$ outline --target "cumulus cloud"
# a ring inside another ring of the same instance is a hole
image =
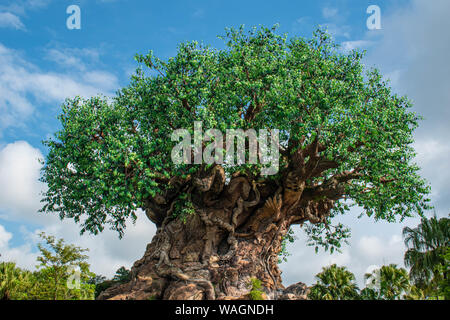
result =
[[[422,168],[423,175],[430,181],[433,191],[433,199],[438,215],[447,214],[450,205],[449,128],[448,123],[450,108],[450,72],[447,55],[450,50],[450,39],[446,33],[450,28],[450,21],[447,17],[450,10],[450,2],[446,0],[413,0],[411,5],[395,12],[382,11],[383,30],[367,32],[367,38],[350,41],[350,28],[344,24],[340,14],[324,10],[323,17],[330,20],[331,32],[349,39],[343,43],[344,49],[363,48],[371,45],[366,65],[377,65],[392,81],[395,91],[407,95],[414,100],[414,109],[425,117],[418,132],[415,146],[418,153],[417,161]],[[83,69],[87,57],[83,52],[61,49],[49,50],[47,57],[62,66],[73,68],[75,75],[42,71],[23,59],[12,50],[0,45],[0,110],[2,114],[0,128],[33,112],[33,102],[26,98],[30,95],[36,99],[58,100],[76,92],[88,95],[95,94],[101,84],[106,83],[106,91],[113,89],[114,79],[100,70]],[[348,224],[354,232],[349,246],[344,247],[342,254],[315,254],[313,248],[305,246],[305,236],[296,227],[298,240],[288,248],[292,254],[287,262],[281,265],[285,284],[301,281],[311,284],[315,282],[314,277],[324,266],[334,263],[347,266],[356,276],[361,287],[364,274],[377,266],[392,263],[402,264],[404,249],[400,235],[403,225],[395,224],[391,226],[376,224],[370,219],[357,220],[353,215],[354,222]],[[108,230],[98,236],[79,236],[78,227],[71,221],[61,222],[57,219],[43,223],[39,229],[91,249],[90,256],[95,271],[109,275],[121,265],[130,266],[132,262],[141,257],[154,232],[154,227],[140,212],[137,225],[129,228],[123,240],[118,240],[116,235]],[[9,252],[20,252],[20,248],[10,248],[11,233],[0,227],[0,245]],[[301,18],[294,23],[293,28],[295,32],[303,31],[310,18]],[[3,196],[0,205],[14,206],[5,191],[1,190]],[[11,9],[7,11],[19,16],[20,12]],[[28,252],[25,247],[21,254],[28,257]],[[25,208],[16,212],[33,212]],[[36,177],[32,174],[28,174],[30,181]],[[28,150],[28,156],[33,155],[33,150]]]
[[[95,59],[97,53],[91,49],[68,50],[64,51],[50,50],[49,56],[63,64],[77,65],[81,67],[71,69],[71,72],[57,72],[43,71],[23,58],[19,52],[6,47],[0,43],[0,112],[2,116],[0,120],[0,136],[3,129],[12,126],[21,126],[27,118],[33,114],[36,104],[43,103],[52,103],[57,104],[63,102],[65,98],[78,95],[88,97],[99,94],[112,95],[119,85],[116,76],[109,72],[92,68],[87,72],[83,61],[87,57]]]
[[[36,213],[39,208],[40,202],[40,193],[44,188],[43,184],[38,181],[41,167],[39,160],[43,158],[41,152],[24,141],[19,141],[8,144],[0,150],[0,185],[2,186],[0,190],[0,212],[8,212],[8,214],[4,213],[1,217],[16,220],[39,221],[39,218]]]
[[[400,235],[393,235],[388,239],[384,239],[380,237],[376,236],[365,236],[361,237],[357,243],[357,248],[359,255],[364,257],[369,263],[380,264],[384,261],[389,261],[389,263],[402,263],[402,259],[405,248]]]
[[[328,266],[332,264],[336,264],[340,266],[344,265],[346,266],[351,264],[352,260],[351,252],[349,247],[343,248],[342,253],[329,254],[328,252],[322,252],[316,254],[313,247],[306,246],[306,237],[303,231],[298,228],[295,228],[295,235],[297,238],[296,242],[292,244],[288,244],[287,248],[291,255],[288,257],[288,261],[281,264],[280,268],[282,271],[282,278],[285,285],[289,285],[300,281],[310,285],[316,282],[315,275],[321,271],[322,267]]]
[[[422,137],[419,136],[414,145],[417,155],[417,161],[421,168],[421,173],[431,184],[432,190],[431,197],[436,208],[436,213],[441,216],[450,213],[450,172],[450,144],[447,136],[444,137],[437,135],[433,137]]]
[[[7,231],[4,226],[0,224],[0,261],[7,261],[16,262],[17,266],[24,268],[30,269],[34,269],[36,264],[36,260],[37,254],[32,252],[32,248],[30,244],[25,244],[20,246],[14,247],[10,247],[9,241],[13,238],[13,234]]]
[[[0,226],[0,248],[5,248],[8,244],[11,238],[12,238],[12,234],[6,231],[4,227],[1,224]]]

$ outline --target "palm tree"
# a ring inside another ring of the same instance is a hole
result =
[[[410,267],[410,277],[416,286],[429,292],[434,291],[437,282],[441,280],[436,271],[436,266],[443,263],[442,255],[445,253],[445,249],[449,246],[449,219],[444,217],[438,220],[435,216],[428,219],[422,218],[420,224],[415,228],[404,227],[403,231],[404,241],[407,248],[404,257],[405,266]]]
[[[27,276],[27,274],[23,272],[20,268],[17,268],[15,262],[0,262],[0,300],[8,300],[12,299],[16,289],[20,286]]]
[[[408,273],[404,268],[398,268],[396,264],[391,264],[387,266],[383,266],[379,269],[375,270],[371,273],[366,274],[365,277],[368,283],[368,288],[376,293],[376,299],[396,300],[401,298],[401,294],[408,292],[410,288],[410,284],[409,280]]]
[[[321,273],[316,275],[317,282],[311,289],[308,297],[313,300],[352,300],[358,298],[358,288],[355,282],[355,275],[349,271],[344,267],[339,267],[335,264],[323,268]]]
[[[416,286],[414,285],[413,284],[410,288],[408,293],[404,296],[405,300],[426,300],[426,296],[424,291]]]

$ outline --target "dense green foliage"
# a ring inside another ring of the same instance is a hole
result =
[[[250,299],[253,300],[264,300],[263,291],[261,291],[262,287],[262,281],[256,278],[252,278],[254,279],[251,279],[251,289],[249,293]]]
[[[40,237],[45,240],[45,244],[37,244],[41,254],[37,259],[40,263],[39,268],[39,274],[42,279],[38,282],[47,285],[42,287],[40,299],[46,298],[55,300],[64,299],[93,299],[94,287],[86,282],[93,276],[89,269],[89,265],[86,261],[89,257],[83,253],[89,250],[65,243],[63,239],[56,240],[54,236],[48,236],[41,232]]]
[[[292,228],[290,228],[288,232],[283,238],[283,240],[281,246],[281,250],[279,253],[278,263],[287,262],[287,257],[291,255],[288,251],[287,249],[287,245],[290,243],[293,243],[296,239],[296,237]]]
[[[438,220],[435,216],[428,219],[422,218],[420,224],[415,228],[411,228],[407,227],[403,229],[404,241],[408,249],[405,253],[404,259],[406,267],[410,267],[410,276],[415,285],[429,293],[436,291],[439,282],[443,280],[444,272],[440,272],[436,268],[438,264],[445,265],[444,256],[450,244],[450,219],[444,217]]]
[[[358,298],[358,288],[355,282],[355,275],[349,271],[344,267],[339,267],[335,264],[323,268],[321,273],[316,275],[317,283],[311,287],[308,297],[314,300],[353,300]]]
[[[0,262],[0,299],[23,300],[90,300],[94,298],[94,294],[95,286],[88,283],[89,278],[93,276],[93,273],[89,271],[89,265],[86,261],[88,257],[82,253],[88,250],[76,246],[65,244],[63,240],[41,233],[40,235],[44,242],[39,244],[40,256],[36,259],[40,263],[37,270],[32,272],[16,267],[15,263],[11,262]]]
[[[450,269],[450,247],[447,247],[444,254],[442,254],[442,256],[443,262],[439,264],[436,268],[436,273],[441,276],[438,277],[437,290],[437,297],[441,296],[445,298],[445,300],[450,300],[450,274],[449,276]]]
[[[95,299],[99,296],[101,292],[105,290],[115,284],[116,283],[111,280],[107,280],[106,276],[99,275],[95,275],[95,276],[89,279],[87,283],[95,286],[95,288],[94,295]]]
[[[36,259],[39,262],[38,269],[34,271],[30,271],[17,267],[15,262],[0,262],[0,300],[92,300],[98,297],[101,292],[114,285],[128,282],[131,278],[131,271],[122,266],[118,269],[112,279],[108,280],[103,276],[93,274],[89,269],[89,265],[86,261],[88,256],[83,253],[89,249],[83,249],[74,245],[66,244],[63,239],[57,239],[42,232],[40,236],[45,242],[37,245],[41,255]]]
[[[118,284],[122,284],[127,282],[131,280],[131,271],[130,271],[123,266],[118,269],[117,269],[115,274],[112,279],[107,279],[103,276],[97,275],[89,280],[88,283],[96,285],[95,286],[95,298],[97,298],[100,294],[100,293],[113,286]]]
[[[407,271],[392,264],[388,266],[383,266],[379,269],[365,275],[367,282],[367,286],[361,290],[356,286],[354,274],[349,271],[344,267],[339,267],[335,264],[323,268],[322,272],[316,275],[317,281],[310,289],[308,298],[314,300],[396,300],[405,298],[405,294],[408,293],[410,299],[422,299],[421,290],[414,290],[410,285]]]
[[[430,191],[418,174],[418,167],[413,163],[412,134],[420,118],[409,110],[411,105],[407,98],[396,96],[377,70],[364,71],[361,52],[342,53],[327,34],[320,29],[309,39],[279,35],[274,28],[261,28],[246,33],[243,29],[229,29],[223,38],[226,48],[215,49],[193,42],[179,44],[177,55],[164,61],[150,53],[135,57],[141,65],[128,86],[120,90],[112,100],[100,97],[67,99],[58,118],[63,128],[44,144],[49,148],[42,179],[48,186],[44,199],[43,212],[56,213],[62,218],[71,218],[80,223],[82,232],[99,233],[108,225],[122,236],[128,216],[136,220],[135,209],[146,207],[146,201],[171,189],[170,178],[176,176],[183,178],[205,168],[194,164],[174,165],[169,159],[175,143],[170,138],[174,129],[184,128],[193,133],[193,121],[203,121],[203,129],[216,128],[223,132],[227,129],[279,129],[281,150],[280,172],[269,179],[281,179],[288,167],[291,153],[317,140],[324,148],[320,155],[332,166],[317,176],[312,176],[307,182],[307,189],[341,173],[351,171],[359,173],[346,180],[345,189],[328,221],[307,229],[315,244],[337,249],[348,236],[348,230],[341,225],[331,228],[331,218],[348,210],[346,199],[363,208],[368,216],[393,221],[419,213],[428,208],[426,196]],[[261,165],[225,166],[226,174],[238,171],[259,179]],[[193,210],[180,206],[174,214]],[[319,237],[323,230],[327,237]]]
[[[371,273],[365,275],[366,280],[368,283],[366,290],[370,292],[362,292],[363,296],[368,296],[374,299],[378,300],[382,299],[387,300],[399,300],[410,288],[408,273],[404,268],[398,268],[394,263],[387,266],[383,266],[379,269],[375,270]]]
[[[125,283],[131,280],[131,271],[122,266],[116,272],[112,280],[121,283]]]
[[[18,268],[14,262],[0,262],[0,300],[23,299],[26,294],[26,290],[29,289],[29,285],[32,281],[32,274],[25,270]]]

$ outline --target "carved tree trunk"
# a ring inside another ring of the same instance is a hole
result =
[[[262,290],[268,299],[280,299],[284,288],[281,282],[281,273],[277,264],[282,241],[292,223],[302,223],[306,220],[313,222],[323,221],[322,213],[327,212],[332,203],[312,202],[306,198],[302,199],[304,184],[298,182],[292,174],[287,175],[283,186],[271,181],[256,182],[241,176],[234,176],[226,185],[223,169],[217,165],[205,178],[193,178],[185,187],[196,212],[185,219],[174,218],[172,214],[176,201],[166,201],[172,197],[166,195],[165,199],[152,199],[147,210],[147,216],[157,224],[157,232],[142,258],[136,262],[132,268],[132,280],[128,283],[110,288],[101,294],[100,299],[246,299],[251,289],[251,278],[258,278],[262,283]]]
[[[267,245],[270,240],[268,236],[263,240],[238,238],[231,249],[228,239],[230,232],[225,232],[214,226],[206,227],[198,216],[189,219],[186,224],[179,220],[174,220],[163,229],[161,228],[147,247],[144,257],[134,263],[132,270],[132,281],[126,284],[104,293],[101,298],[128,299],[230,299],[242,297],[249,293],[250,289],[251,278],[257,278],[261,280],[269,298],[275,297],[276,290],[282,288],[281,283],[280,272],[277,266],[277,253]],[[160,253],[166,249],[168,253]]]

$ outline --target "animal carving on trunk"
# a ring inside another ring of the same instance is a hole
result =
[[[267,199],[263,207],[258,209],[250,218],[248,222],[242,229],[248,232],[244,233],[237,233],[237,236],[242,237],[246,237],[255,236],[259,241],[261,236],[263,232],[269,232],[276,227],[276,223],[280,220],[281,216],[282,200],[281,194],[277,194],[271,198]]]

